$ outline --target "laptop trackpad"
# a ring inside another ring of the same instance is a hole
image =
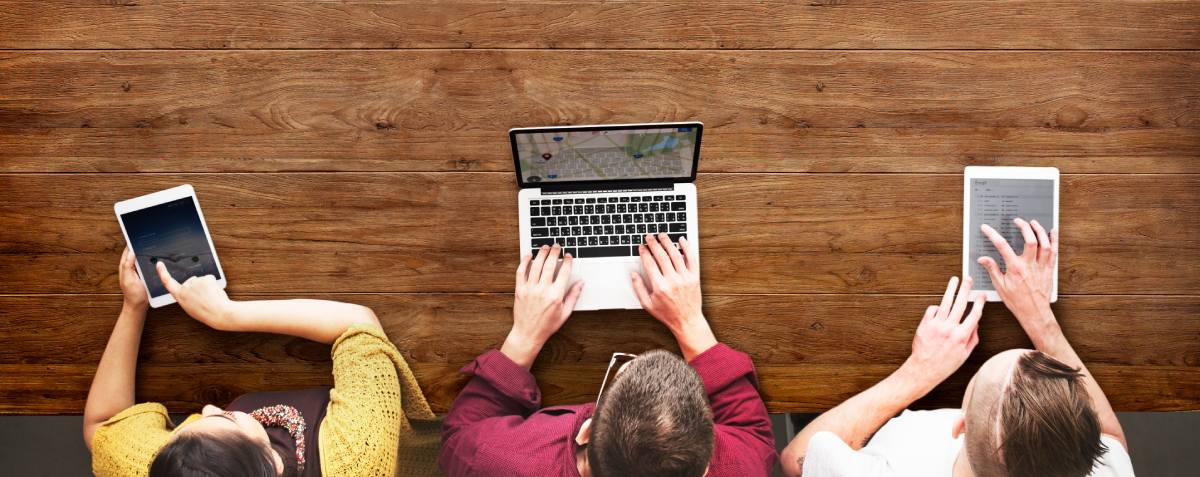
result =
[[[641,309],[640,304],[633,291],[629,272],[641,272],[640,259],[622,259],[578,260],[574,262],[572,273],[572,282],[583,280],[585,285],[580,298],[574,310],[621,309]]]

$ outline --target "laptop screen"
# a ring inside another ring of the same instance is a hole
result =
[[[697,162],[702,124],[698,123],[658,124],[515,129],[509,132],[521,186],[534,186],[547,183],[677,179],[693,179]]]

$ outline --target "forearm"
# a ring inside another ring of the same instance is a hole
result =
[[[930,385],[920,384],[928,378],[916,375],[908,366],[903,366],[882,381],[819,416],[799,432],[781,454],[781,464],[785,473],[790,476],[801,476],[803,458],[807,451],[809,440],[816,434],[823,431],[832,432],[854,449],[858,449],[889,420],[932,389]]]
[[[135,404],[135,395],[134,391],[138,351],[146,313],[145,309],[124,306],[111,334],[89,390],[84,412],[84,440],[90,450],[95,429],[102,423],[123,410]]]
[[[1033,319],[1019,320],[1037,350],[1070,366],[1079,368],[1084,375],[1082,379],[1101,424],[1101,431],[1116,438],[1127,447],[1122,427],[1104,392],[1063,334],[1059,325],[1048,305]]]
[[[324,300],[304,299],[285,300],[231,301],[227,312],[230,316],[227,322],[233,323],[233,331],[274,333],[300,337],[330,345],[351,326],[357,324],[372,324],[378,326],[379,322],[373,311],[366,307],[354,304]]]

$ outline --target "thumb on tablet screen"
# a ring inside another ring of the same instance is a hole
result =
[[[170,294],[174,295],[178,292],[180,285],[169,273],[166,268],[165,264],[160,261],[156,265],[156,270],[161,282]]]

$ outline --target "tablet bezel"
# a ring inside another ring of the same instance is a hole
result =
[[[962,277],[970,276],[970,267],[980,265],[970,263],[970,240],[973,231],[969,230],[970,224],[971,196],[970,192],[971,180],[976,178],[1005,179],[1036,179],[1053,181],[1053,200],[1054,222],[1048,231],[1059,228],[1060,214],[1060,171],[1054,167],[971,166],[966,166],[963,175],[963,225],[962,262]],[[986,290],[974,289],[969,296],[972,300],[981,293],[985,294],[987,302],[1003,301],[995,290]],[[1053,280],[1054,284],[1051,291],[1050,302],[1054,304],[1057,300],[1058,282],[1058,257],[1055,257]],[[1002,257],[993,257],[999,263],[1003,263]]]
[[[179,186],[130,199],[118,202],[114,206],[114,210],[127,246],[133,250],[127,230],[122,218],[124,214],[140,210],[183,198],[191,198],[204,232],[209,247],[212,252],[215,265],[220,276],[218,284],[223,290],[226,286],[226,275],[221,265],[201,208],[193,188],[189,183]],[[136,259],[135,264],[140,275],[152,308],[159,308],[176,302],[173,296],[169,293],[157,297],[151,296],[145,279],[146,271],[141,269]]]

